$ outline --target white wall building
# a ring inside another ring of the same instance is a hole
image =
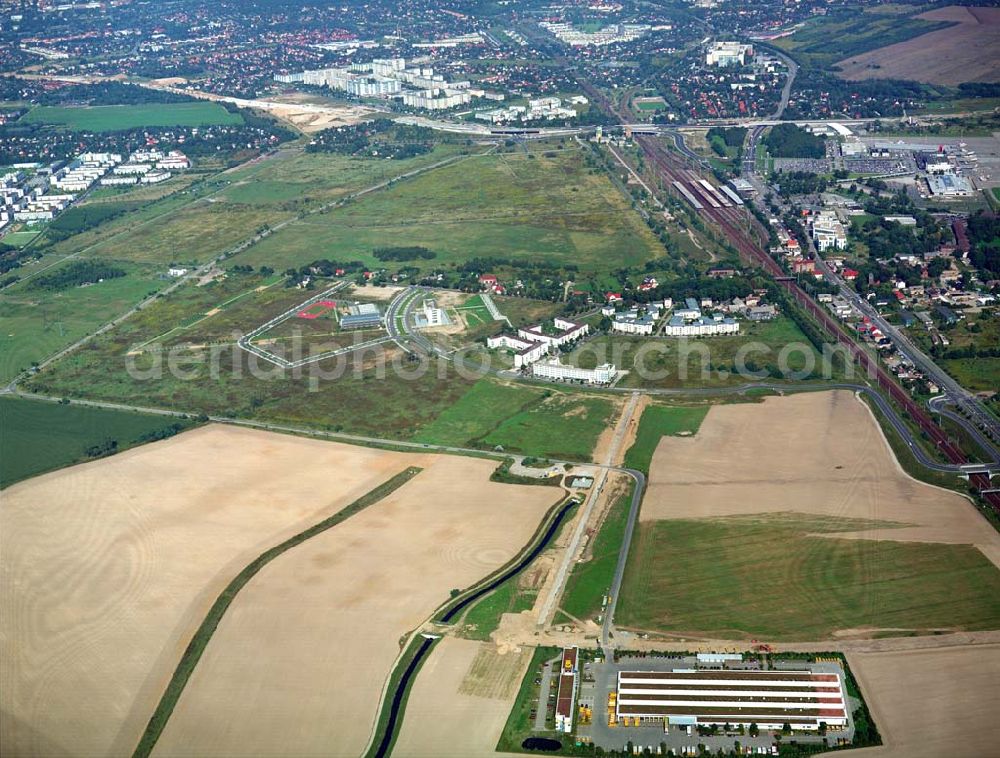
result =
[[[533,377],[563,381],[573,381],[591,384],[599,384],[604,385],[613,383],[617,373],[614,364],[602,364],[593,369],[585,369],[561,363],[558,359],[548,361],[538,361],[530,365]]]
[[[754,54],[753,45],[730,41],[713,43],[707,52],[706,59],[707,65],[714,66],[747,65],[752,59]]]

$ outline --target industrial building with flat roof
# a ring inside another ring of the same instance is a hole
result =
[[[556,730],[569,734],[572,730],[574,705],[577,692],[578,652],[576,647],[564,649],[561,659],[559,675],[555,717],[556,723]]]
[[[350,306],[348,314],[340,317],[340,327],[343,329],[353,329],[376,328],[382,326],[382,315],[377,305],[369,303],[357,303]]]
[[[849,714],[842,678],[838,673],[803,670],[717,670],[678,669],[671,671],[618,671],[615,717],[619,719],[637,719],[645,723],[719,725],[756,725],[761,729],[780,729],[787,723],[794,729],[818,730],[821,724],[834,728],[847,727]]]

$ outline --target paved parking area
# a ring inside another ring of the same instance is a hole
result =
[[[660,751],[673,750],[675,755],[698,755],[698,744],[704,744],[713,754],[721,748],[725,751],[731,751],[737,741],[742,748],[766,749],[769,753],[776,740],[773,732],[763,731],[755,738],[734,731],[714,736],[699,736],[694,727],[689,735],[686,727],[671,726],[665,731],[663,725],[648,725],[636,727],[608,726],[608,694],[615,691],[618,672],[626,670],[667,671],[677,668],[696,668],[694,657],[638,657],[621,659],[617,662],[585,663],[581,672],[579,703],[593,707],[593,719],[591,724],[577,726],[577,737],[591,740],[594,744],[605,749],[623,749],[630,742],[641,750],[648,747],[654,755]],[[844,673],[835,662],[807,663],[799,661],[777,662],[773,668],[791,670],[807,667],[817,672]],[[840,737],[853,738],[853,722],[847,731],[831,731],[828,738],[831,745]],[[756,661],[749,661],[741,664],[730,664],[727,668],[738,670],[754,670],[760,668]],[[794,739],[802,743],[823,741],[818,735],[795,734]],[[852,699],[849,706],[852,711],[859,705]]]

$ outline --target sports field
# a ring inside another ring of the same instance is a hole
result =
[[[177,426],[185,429],[193,424],[190,420],[88,407],[35,401],[9,396],[0,398],[0,487],[6,487],[18,481],[65,466],[120,451],[162,435],[172,436]]]
[[[394,754],[400,756],[433,756],[437,758],[484,758],[510,755],[494,751],[532,656],[533,648],[524,648],[499,655],[491,645],[448,637],[439,644],[422,668],[412,690]]]
[[[525,260],[543,259],[578,265],[584,271],[639,264],[665,254],[661,246],[604,175],[587,171],[581,151],[574,147],[545,153],[492,154],[469,158],[400,183],[329,213],[295,222],[240,256],[252,265],[268,265],[277,270],[302,265],[316,258],[316,249],[337,250],[339,256],[376,265],[373,248],[397,245],[420,245],[437,253],[437,259],[415,263],[424,268],[486,255]]]
[[[0,243],[13,247],[22,247],[37,237],[40,231],[35,230],[27,230],[25,231],[11,232],[0,238]]]
[[[5,568],[0,580],[0,737],[5,753],[22,756],[128,755],[136,744],[192,632],[229,579],[260,552],[340,509],[420,457],[227,427],[208,426],[99,461],[40,476],[5,489],[0,517],[0,542]]]
[[[70,130],[106,132],[150,127],[230,125],[243,123],[243,118],[239,114],[230,112],[217,103],[205,102],[184,102],[182,103],[86,106],[35,106],[19,122],[31,124],[49,124]]]
[[[627,626],[725,638],[812,639],[919,633],[935,629],[1000,629],[1000,536],[963,497],[913,480],[901,471],[868,409],[848,392],[834,391],[765,398],[762,403],[712,406],[695,437],[664,437],[657,448],[622,591],[617,622]]]
[[[445,456],[407,456],[425,470],[384,499],[332,529],[313,538],[269,564],[241,591],[218,627],[153,753],[157,756],[203,755],[359,755],[369,735],[383,684],[400,649],[398,641],[428,617],[437,605],[446,601],[452,588],[470,586],[512,558],[530,539],[542,517],[561,493],[549,488],[499,484],[488,481],[495,462]],[[500,507],[505,518],[495,518]]]
[[[849,664],[865,696],[884,742],[882,746],[866,749],[863,754],[878,758],[939,758],[943,756],[959,756],[973,758],[995,755],[1000,738],[1000,724],[995,717],[997,690],[1000,679],[1000,645],[991,644],[939,649],[848,654]]]

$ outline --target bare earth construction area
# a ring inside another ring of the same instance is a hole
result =
[[[995,81],[997,62],[1000,58],[1000,8],[949,6],[921,14],[917,18],[929,21],[942,21],[955,22],[953,26],[843,60],[838,63],[841,78],[851,80],[874,79],[905,79],[937,84],[954,85],[964,82]]]
[[[160,754],[170,754],[171,734],[182,736],[188,754],[242,753],[263,728],[283,753],[359,753],[370,729],[382,684],[399,649],[398,640],[448,596],[449,589],[469,585],[510,559],[528,540],[557,494],[552,489],[490,483],[491,461],[395,453],[234,428],[210,426],[163,442],[30,480],[6,490],[0,520],[0,543],[4,556],[0,593],[3,685],[0,689],[0,737],[5,753],[18,756],[113,755],[131,754],[190,636],[221,589],[244,566],[264,550],[332,514],[410,465],[425,470],[389,497],[274,561],[238,595],[196,671],[160,744]],[[286,676],[305,685],[311,697],[297,700],[292,714],[272,706],[290,694],[278,682]],[[203,703],[192,719],[188,702]],[[212,669],[202,684],[201,668]],[[255,753],[268,745],[254,742]]]

